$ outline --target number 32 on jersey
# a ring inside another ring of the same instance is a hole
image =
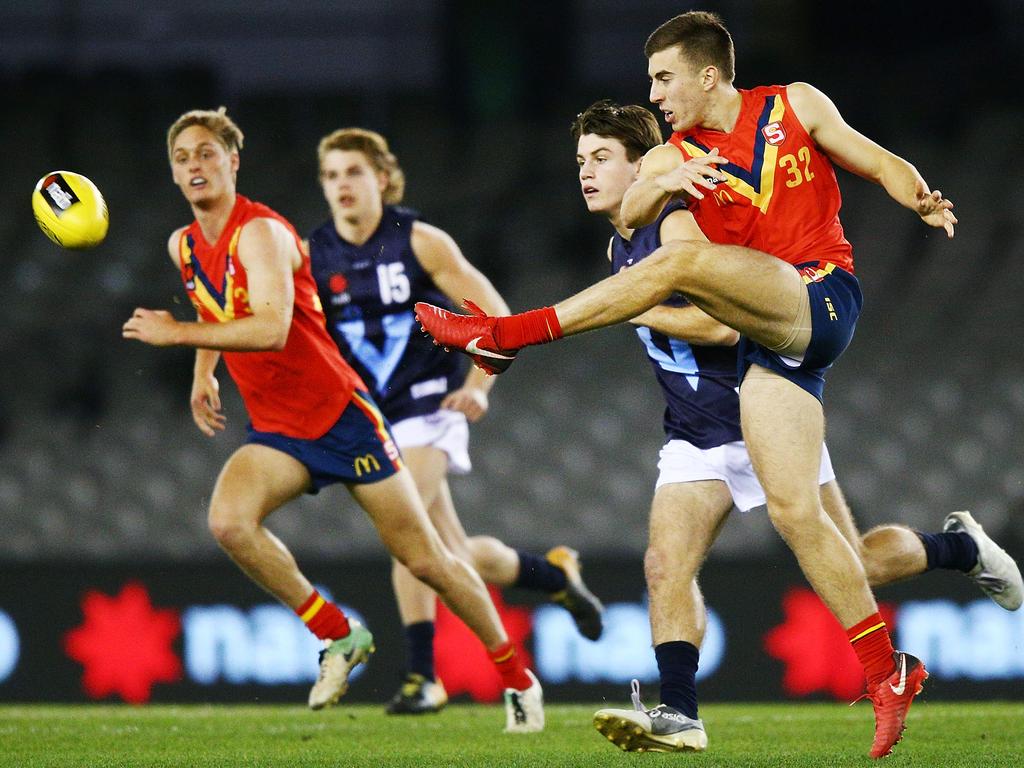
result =
[[[779,167],[786,171],[788,176],[785,183],[787,187],[792,188],[806,182],[812,181],[815,175],[810,169],[811,153],[807,146],[801,146],[795,155],[791,154],[785,154],[779,158]]]

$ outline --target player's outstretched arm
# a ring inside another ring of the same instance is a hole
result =
[[[294,299],[293,273],[302,260],[294,238],[284,225],[273,219],[257,218],[245,225],[239,238],[238,257],[248,276],[248,299],[252,314],[243,318],[216,323],[183,322],[175,319],[167,311],[138,308],[123,326],[123,337],[158,346],[178,345],[225,351],[269,351],[284,348],[290,330]]]
[[[461,306],[466,298],[472,301],[490,316],[504,316],[509,314],[509,308],[490,280],[467,260],[452,237],[442,230],[423,222],[415,222],[410,243],[418,261],[438,288],[457,306]],[[463,412],[469,421],[475,422],[485,415],[489,407],[488,394],[496,379],[475,367],[470,370],[462,387],[448,394],[441,404],[443,408]]]
[[[671,145],[660,145],[649,150],[642,161],[638,179],[626,192],[623,198],[621,212],[624,224],[633,229],[653,223],[669,201],[674,197],[687,195],[701,200],[704,196],[702,190],[713,190],[716,182],[725,179],[714,167],[727,161],[714,148],[707,156],[686,161],[679,149]]]
[[[953,203],[943,197],[940,191],[930,189],[915,167],[904,159],[885,149],[848,125],[830,99],[823,93],[807,83],[793,83],[787,87],[787,95],[796,115],[815,143],[840,166],[882,186],[894,200],[918,214],[929,226],[943,228],[950,239],[954,236],[954,226],[959,222],[952,212]]]

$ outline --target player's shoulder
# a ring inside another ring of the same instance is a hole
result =
[[[438,226],[417,219],[411,224],[410,241],[413,253],[423,263],[424,259],[431,260],[437,258],[445,258],[458,251],[454,238]]]
[[[782,87],[790,103],[796,108],[803,106],[812,105],[823,100],[827,100],[827,96],[820,90],[809,83],[802,81],[796,81]]]
[[[181,239],[191,226],[181,226],[174,230],[170,235],[167,242],[167,250],[170,257],[173,262],[177,263],[179,256],[179,252]]]

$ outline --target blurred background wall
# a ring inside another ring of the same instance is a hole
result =
[[[205,527],[205,508],[217,471],[241,440],[245,414],[224,372],[229,431],[211,441],[194,429],[187,410],[192,353],[122,342],[119,327],[135,306],[169,309],[183,319],[192,313],[164,251],[167,235],[191,217],[168,175],[165,128],[187,108],[227,106],[246,134],[238,190],[279,210],[305,233],[327,216],[316,178],[316,142],[333,128],[359,124],[385,133],[408,174],[407,203],[450,232],[517,310],[552,302],[604,275],[607,223],[589,218],[579,194],[569,122],[598,97],[647,104],[643,40],[658,23],[693,6],[721,12],[737,43],[737,86],[807,80],[829,94],[852,125],[915,163],[927,180],[957,203],[958,237],[949,242],[865,181],[841,173],[846,233],[853,243],[867,304],[855,342],[831,373],[827,395],[828,440],[839,476],[862,527],[893,519],[933,530],[952,509],[968,508],[1015,553],[1024,555],[1024,309],[1024,222],[1016,197],[1024,165],[1024,21],[1019,0],[979,0],[971,4],[720,0],[706,3],[602,0],[532,3],[412,0],[150,2],[55,0],[28,3],[0,1],[0,140],[4,161],[0,194],[0,504],[1,562],[222,559]],[[661,432],[661,398],[633,331],[618,327],[527,353],[494,389],[491,414],[473,432],[474,474],[452,482],[465,527],[534,548],[564,541],[593,554],[637,554],[643,550]],[[90,253],[61,252],[35,228],[28,198],[36,179],[54,169],[72,169],[92,177],[108,199],[112,224],[106,243]],[[341,490],[333,489],[273,516],[271,526],[301,557],[319,560],[384,555],[370,525]],[[783,551],[762,511],[729,521],[714,556],[764,558]]]

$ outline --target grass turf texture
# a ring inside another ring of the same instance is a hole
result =
[[[501,767],[666,765],[723,766],[867,766],[875,763],[866,756],[872,737],[872,711],[867,701],[851,709],[841,704],[793,704],[707,705],[700,710],[709,731],[709,752],[683,755],[624,754],[599,735],[590,722],[597,705],[548,705],[546,730],[542,734],[514,735],[503,734],[504,712],[497,706],[450,705],[442,714],[413,717],[386,716],[381,706],[343,705],[316,714],[298,706],[154,706],[48,705],[0,706],[0,766],[50,767],[267,766],[474,766]],[[886,761],[886,766],[1011,766],[1024,764],[1024,703],[918,703],[911,710],[906,738]]]

